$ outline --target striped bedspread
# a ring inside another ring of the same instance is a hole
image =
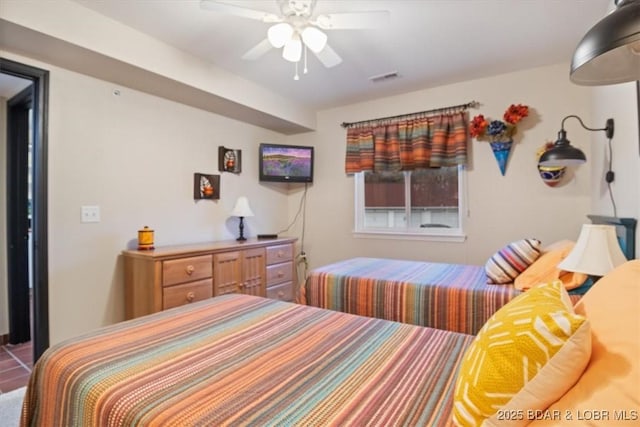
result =
[[[114,325],[55,346],[46,351],[34,368],[26,394],[22,418],[22,426],[194,426],[252,425],[257,426],[356,426],[378,425],[382,426],[449,425],[452,394],[457,366],[473,336],[347,314],[252,296],[233,294],[215,298]]]
[[[349,313],[475,335],[492,314],[522,292],[509,285],[492,285],[486,283],[487,279],[483,266],[371,258],[353,258],[315,269],[311,272],[301,292],[300,302],[309,305]],[[577,301],[581,296],[572,296],[572,300]]]

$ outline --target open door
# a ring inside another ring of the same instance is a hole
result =
[[[7,104],[7,180],[10,184],[7,189],[8,252],[7,259],[9,310],[9,343],[16,344],[31,341],[30,311],[31,313],[29,272],[30,264],[29,255],[30,233],[30,198],[29,177],[30,173],[29,156],[31,145],[30,119],[33,95],[33,83],[25,89],[10,99]]]
[[[19,186],[24,185],[21,177],[23,172],[7,170],[7,233],[8,242],[7,261],[8,265],[10,294],[16,292],[18,301],[15,305],[24,305],[25,295],[28,305],[28,292],[20,282],[32,272],[31,332],[34,364],[49,346],[48,273],[48,217],[47,213],[48,201],[47,185],[48,169],[47,147],[48,81],[49,72],[41,69],[0,57],[0,73],[31,80],[31,115],[27,114],[26,119],[32,135],[26,137],[32,141],[31,205],[29,202],[29,192]],[[7,141],[7,162],[8,170],[18,165],[24,166],[23,150],[29,150],[28,145],[24,147],[20,142],[24,137],[21,130],[17,130]],[[7,105],[7,114],[14,114],[10,120],[15,119],[19,129],[24,126],[24,99],[16,97],[11,107]],[[18,308],[10,316],[10,329],[13,322],[17,324],[24,324],[24,314],[29,315],[29,311]],[[10,332],[11,342],[25,340],[24,327],[22,331]],[[31,243],[25,243],[25,229],[31,232]],[[28,249],[32,250],[32,259],[29,264]],[[18,278],[17,286],[12,285],[13,277]],[[11,249],[12,243],[17,248]],[[31,220],[29,225],[29,211]],[[25,259],[28,264],[24,266]]]

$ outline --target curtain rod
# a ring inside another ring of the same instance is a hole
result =
[[[371,119],[348,123],[349,122],[344,122],[340,125],[345,128],[365,123],[381,121],[396,119],[406,118],[414,116],[419,116],[425,114],[444,111],[451,110],[455,110],[459,109],[464,110],[471,108],[476,108],[479,106],[479,102],[475,101],[472,101],[467,103],[451,106],[432,109],[418,112],[398,115],[379,118]]]

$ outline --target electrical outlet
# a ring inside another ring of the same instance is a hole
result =
[[[84,223],[96,222],[100,222],[100,206],[81,206],[81,222]]]

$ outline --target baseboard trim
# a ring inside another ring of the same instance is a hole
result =
[[[0,335],[0,345],[3,345],[8,344],[9,340],[9,335],[7,334],[3,334],[5,335]]]

